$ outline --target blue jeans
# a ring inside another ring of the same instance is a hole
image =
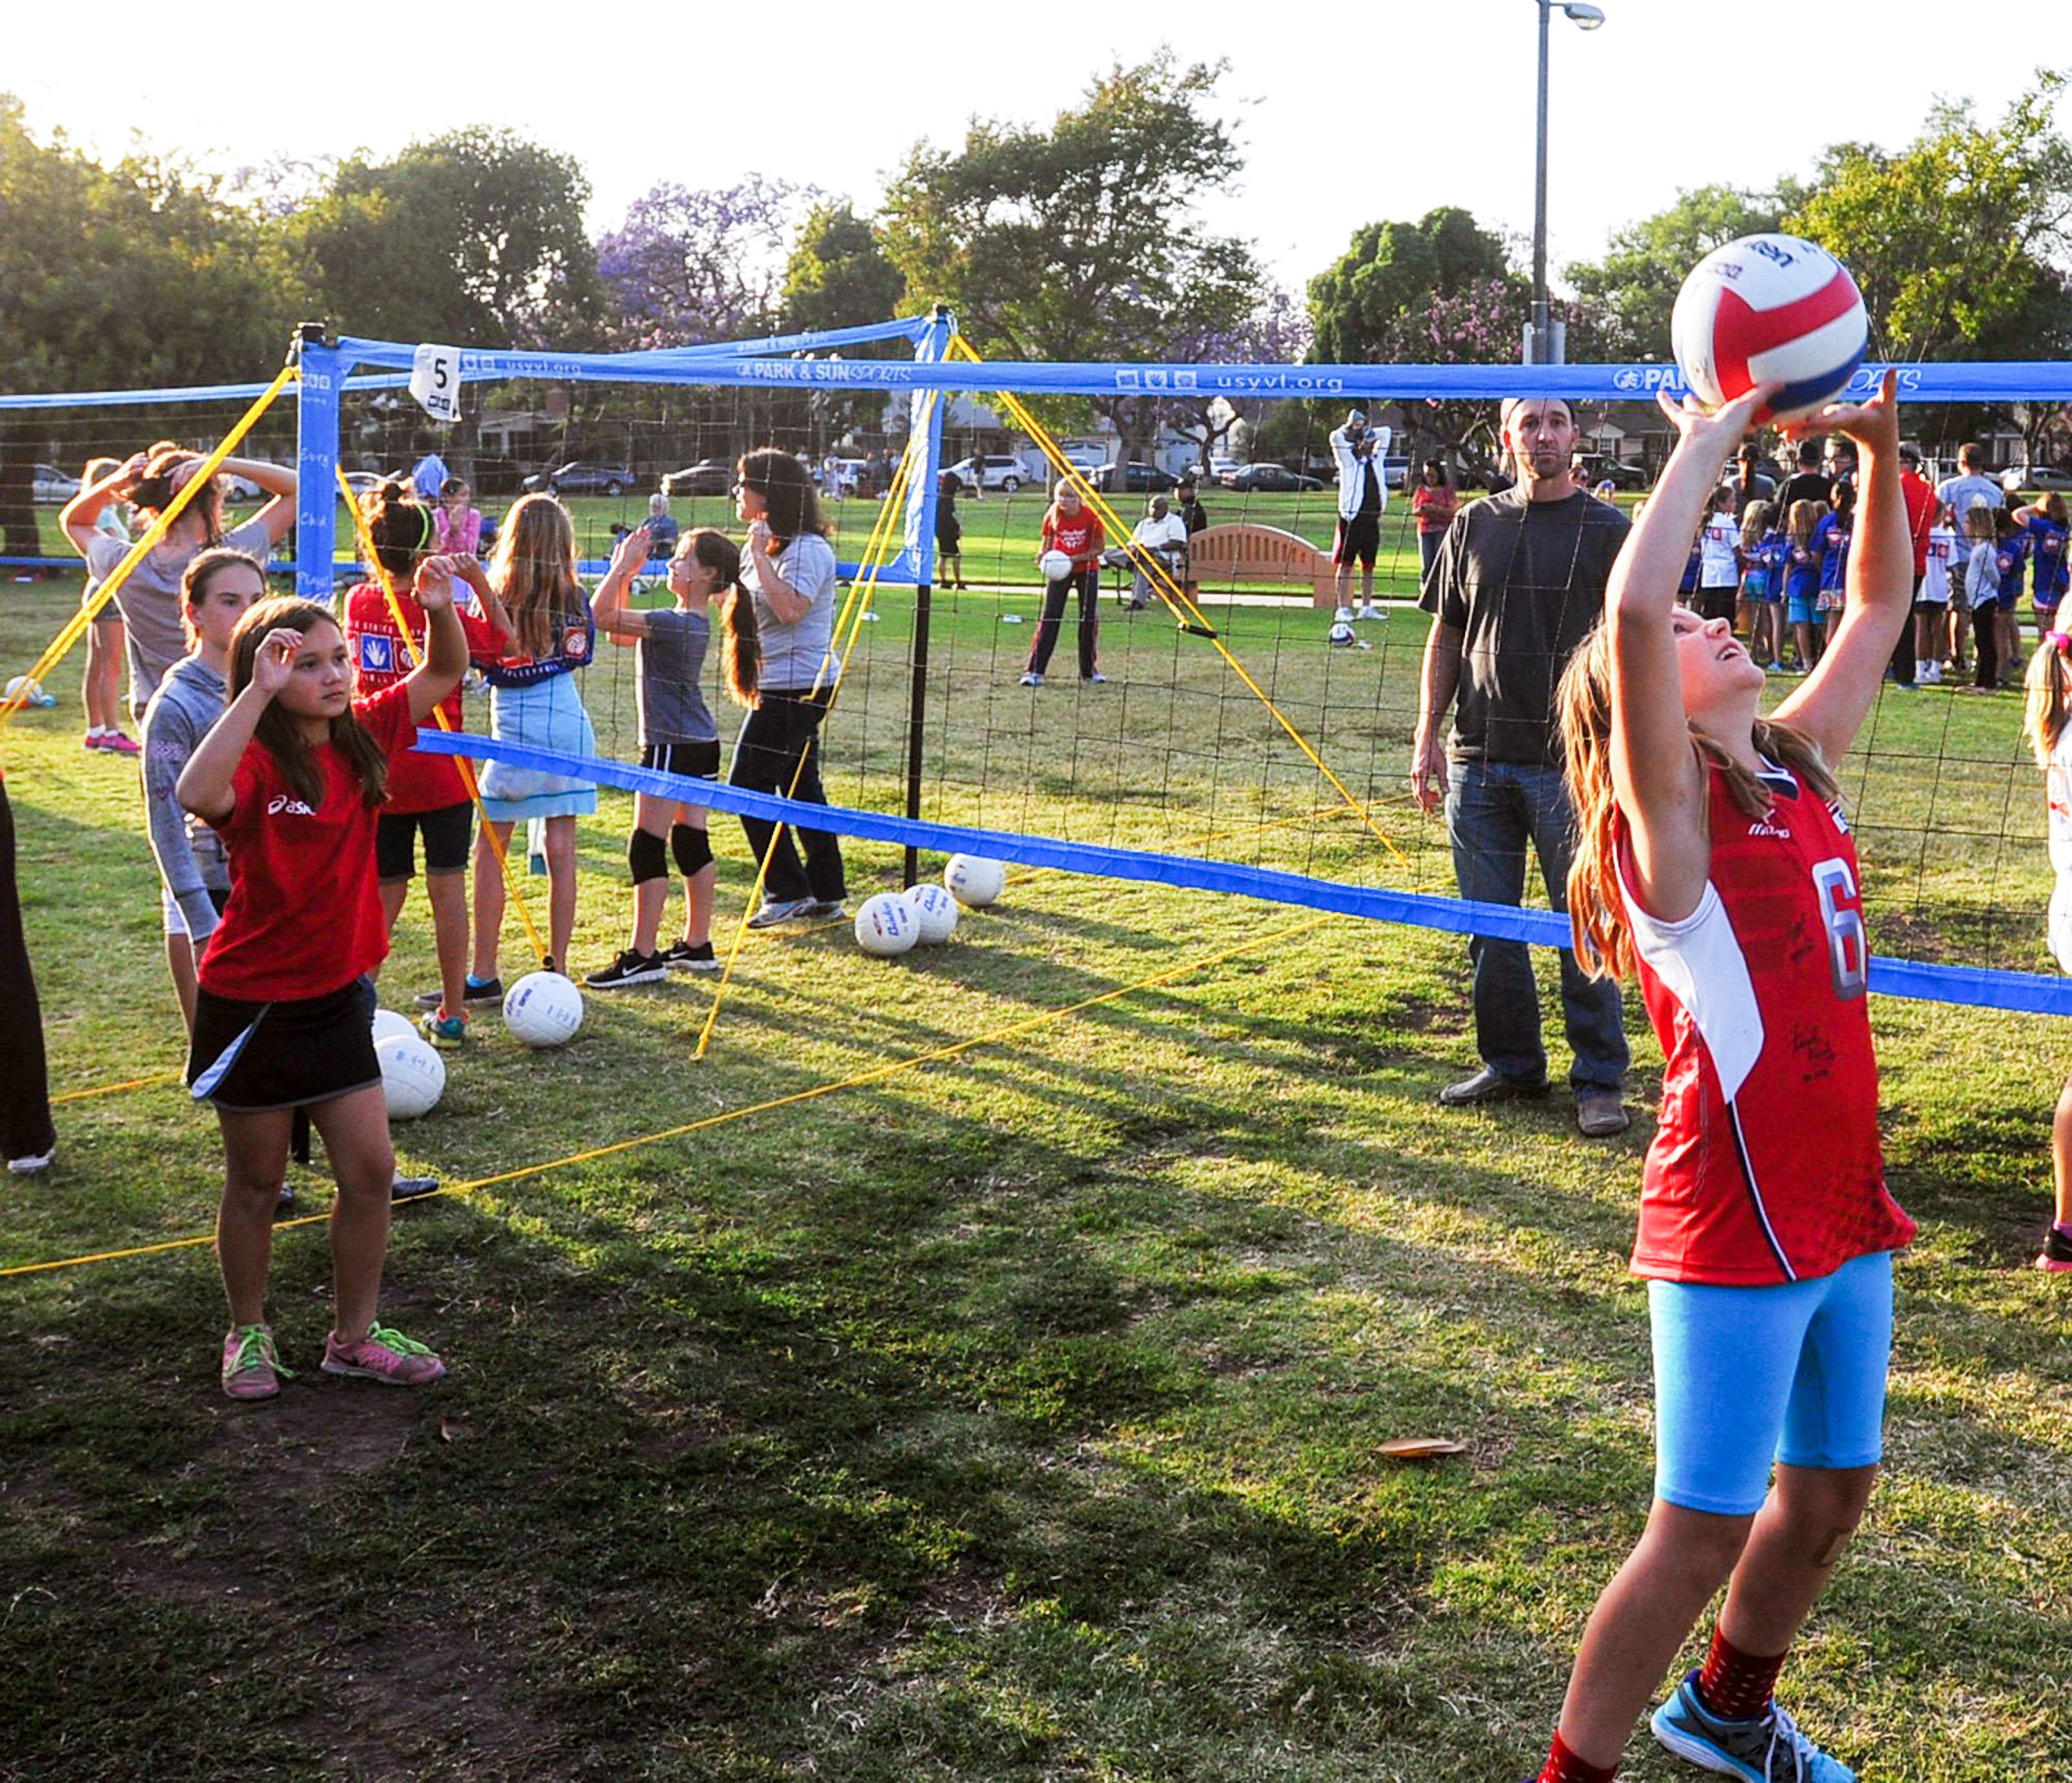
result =
[[[1560,768],[1456,760],[1449,762],[1448,826],[1459,892],[1467,900],[1518,905],[1523,900],[1527,846],[1536,854],[1552,908],[1565,912],[1565,883],[1573,845],[1572,818]],[[1506,1078],[1533,1085],[1545,1082],[1548,1073],[1537,990],[1527,944],[1475,937],[1470,942],[1477,1048],[1483,1063]],[[1621,1089],[1629,1061],[1619,989],[1615,982],[1585,977],[1569,949],[1560,949],[1561,985],[1567,1036],[1573,1056],[1569,1080],[1572,1089]]]

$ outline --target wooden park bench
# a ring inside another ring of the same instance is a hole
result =
[[[1314,606],[1330,608],[1336,604],[1334,570],[1329,554],[1290,531],[1255,523],[1212,525],[1194,534],[1190,542],[1189,578],[1198,585],[1276,584],[1309,589]]]

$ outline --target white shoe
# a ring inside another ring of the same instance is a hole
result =
[[[1336,610],[1334,615],[1334,623],[1350,624],[1353,622],[1355,615],[1352,608],[1347,605],[1340,605]]]
[[[1031,671],[1023,673],[1020,678],[1020,685],[1026,687],[1039,688],[1043,685],[1043,677],[1039,673]]]
[[[1386,614],[1376,602],[1368,601],[1362,603],[1358,613],[1358,618],[1363,620],[1379,620],[1386,618]]]
[[[1096,671],[1083,678],[1089,684],[1105,684],[1108,678],[1103,674]]]
[[[10,1158],[6,1167],[11,1174],[23,1176],[39,1174],[49,1167],[54,1159],[55,1151],[54,1148],[40,1155]]]
[[[1941,664],[1938,661],[1926,661],[1923,665],[1923,673],[1921,677],[1931,685],[1939,685],[1943,678]]]

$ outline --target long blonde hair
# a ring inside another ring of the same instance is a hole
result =
[[[582,620],[588,605],[580,583],[574,529],[567,509],[550,493],[524,495],[512,505],[497,535],[488,570],[491,582],[512,618],[515,641],[529,657],[539,661],[553,653],[563,625]]]
[[[2054,630],[2045,634],[2043,645],[2031,655],[2025,677],[2025,696],[2024,730],[2039,768],[2048,771],[2058,743],[2072,715],[2072,667],[2068,667],[2066,653],[2072,641],[2064,632]]]
[[[1556,717],[1565,751],[1565,780],[1577,831],[1566,888],[1574,953],[1588,974],[1622,979],[1634,970],[1635,953],[1617,864],[1621,818],[1612,768],[1611,653],[1608,632],[1600,623],[1572,657],[1557,689]],[[1810,793],[1831,803],[1839,797],[1839,786],[1814,740],[1789,725],[1758,717],[1753,725],[1757,752],[1793,770]],[[1753,820],[1769,814],[1773,801],[1759,779],[1694,725],[1688,733],[1702,767],[1721,772],[1734,802]]]

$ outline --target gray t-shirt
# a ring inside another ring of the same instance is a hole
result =
[[[643,747],[717,741],[717,725],[700,687],[700,678],[711,634],[707,616],[681,609],[646,611],[647,635],[636,644],[637,685],[639,741]]]
[[[1631,527],[1624,513],[1580,491],[1558,501],[1534,502],[1515,488],[1471,504],[1449,526],[1419,604],[1462,635],[1462,657],[1450,749],[1457,757],[1518,764],[1556,765],[1562,754],[1552,719],[1555,690],[1570,657],[1601,616],[1609,571]]]
[[[188,653],[179,607],[179,587],[186,566],[204,547],[184,539],[179,542],[162,541],[150,551],[117,589],[113,598],[125,622],[132,715],[140,718],[162,677]],[[128,544],[98,532],[88,542],[86,562],[95,585],[106,579],[127,553]],[[247,552],[263,564],[272,548],[265,523],[253,519],[228,530],[221,541],[224,546]]]
[[[1969,474],[1945,479],[1936,487],[1937,499],[1949,508],[1954,517],[1954,529],[1962,534],[1965,529],[1965,517],[1969,509],[1981,500],[1996,512],[2005,505],[2004,492],[1994,480],[1980,475]]]
[[[230,883],[224,841],[214,829],[179,805],[175,791],[178,778],[197,747],[224,710],[228,693],[223,678],[195,657],[184,657],[170,668],[149,703],[142,723],[142,775],[149,838],[166,887],[179,907],[190,938],[197,946],[212,933],[218,920],[208,892],[228,892]]]
[[[824,536],[808,533],[791,541],[774,562],[779,574],[796,595],[812,600],[812,609],[796,624],[782,624],[763,595],[753,556],[743,551],[741,582],[754,598],[762,645],[761,686],[775,691],[804,690],[818,682],[824,690],[833,685],[841,665],[829,652],[836,615],[837,562],[832,548]]]

